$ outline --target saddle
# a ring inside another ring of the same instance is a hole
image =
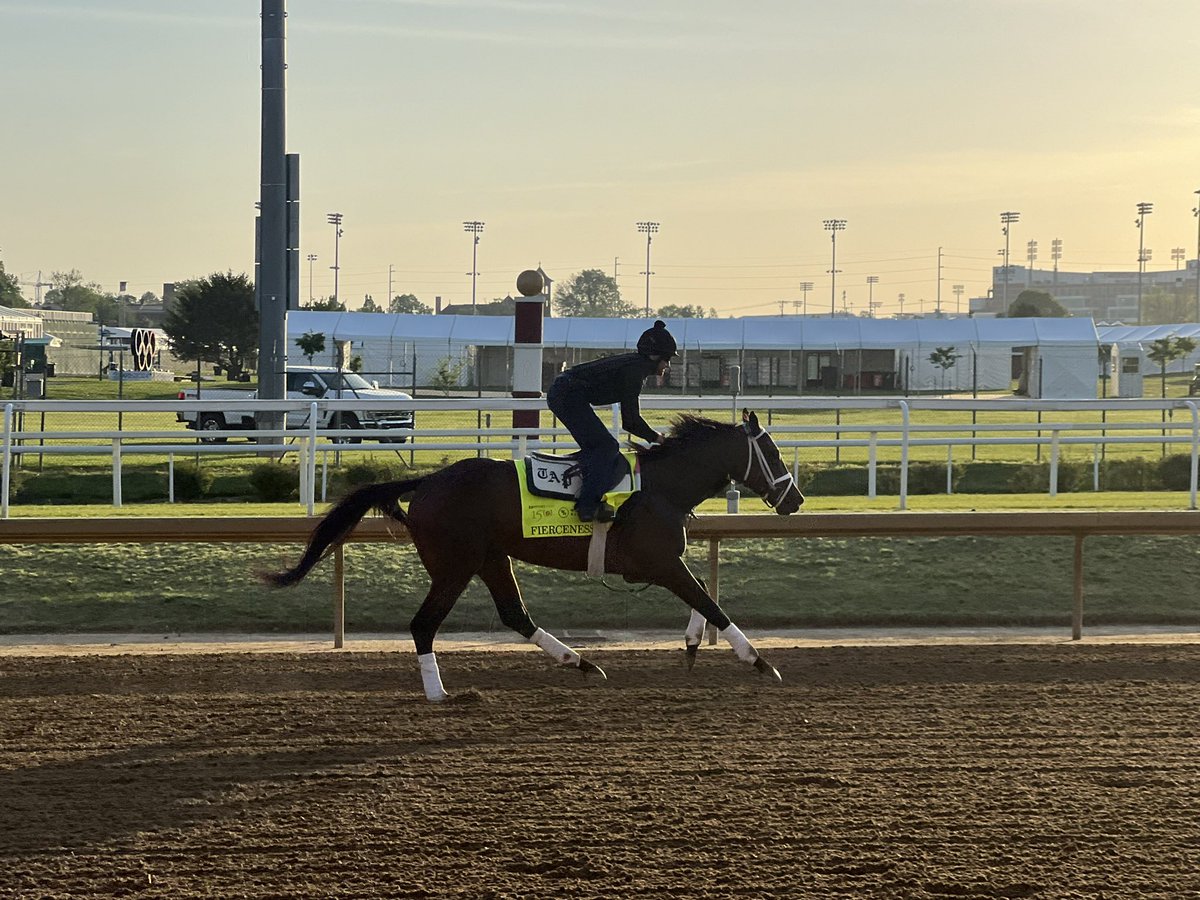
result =
[[[582,473],[578,451],[567,454],[558,454],[541,451],[535,451],[525,459],[525,482],[531,495],[543,498],[574,501],[578,496],[582,483]],[[621,453],[613,475],[613,482],[606,493],[628,494],[640,489],[640,473],[635,452]]]

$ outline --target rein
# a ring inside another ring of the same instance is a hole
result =
[[[760,444],[759,440],[768,433],[764,430],[760,430],[757,435],[751,435],[747,430],[748,456],[746,471],[741,480],[743,484],[747,484],[756,460],[768,486],[767,495],[763,498],[769,507],[774,508],[782,499],[794,482],[791,474],[785,465],[783,475],[773,476]],[[779,485],[783,485],[776,493],[775,490]]]

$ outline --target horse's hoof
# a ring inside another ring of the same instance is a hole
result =
[[[695,664],[698,650],[700,645],[698,644],[685,644],[687,670],[691,672]]]
[[[603,680],[607,680],[607,676],[603,669],[597,665],[580,656],[578,667],[585,677],[590,674],[598,675]]]
[[[427,701],[433,703],[443,703],[451,699],[451,695],[445,691],[439,694],[427,695]]]
[[[766,661],[763,657],[760,656],[754,661],[753,666],[756,671],[763,675],[773,679],[778,683],[782,683],[782,677],[778,670],[772,665]]]

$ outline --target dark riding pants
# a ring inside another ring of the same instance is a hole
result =
[[[576,504],[576,508],[587,511],[594,510],[605,492],[615,485],[619,479],[617,464],[620,459],[619,443],[604,426],[582,391],[573,387],[568,379],[559,377],[552,385],[547,398],[549,408],[570,432],[580,446],[580,462],[583,472],[583,482]]]

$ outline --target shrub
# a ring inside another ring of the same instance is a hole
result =
[[[1157,465],[1157,474],[1162,485],[1166,490],[1179,491],[1190,490],[1191,466],[1191,457],[1187,454],[1174,454],[1162,458]]]
[[[866,495],[868,490],[868,473],[866,468],[861,466],[833,467],[817,470],[805,489],[817,496],[841,496]]]
[[[174,472],[174,493],[176,501],[185,502],[195,502],[203,499],[208,493],[213,481],[213,475],[210,469],[201,466],[195,463],[189,463],[176,466]]]
[[[933,494],[946,493],[946,466],[940,463],[928,462],[917,462],[909,464],[908,490],[909,494]]]
[[[357,487],[370,484],[395,480],[395,471],[388,463],[371,460],[363,460],[347,466],[341,475],[350,487]]]
[[[281,502],[298,497],[298,481],[299,471],[298,466],[268,463],[256,466],[250,471],[249,482],[252,490],[257,499],[262,502]]]
[[[1110,491],[1140,491],[1158,488],[1158,472],[1145,458],[1137,457],[1128,459],[1116,459],[1106,460],[1101,463],[1101,488]]]
[[[1009,493],[1037,493],[1049,491],[1049,463],[1034,463],[1032,464],[1022,464],[1015,466],[1009,477]]]
[[[1014,463],[982,462],[973,462],[963,465],[958,471],[954,487],[957,492],[986,494],[993,493],[1008,493],[1013,491],[1012,482],[1015,473],[1022,465]]]

